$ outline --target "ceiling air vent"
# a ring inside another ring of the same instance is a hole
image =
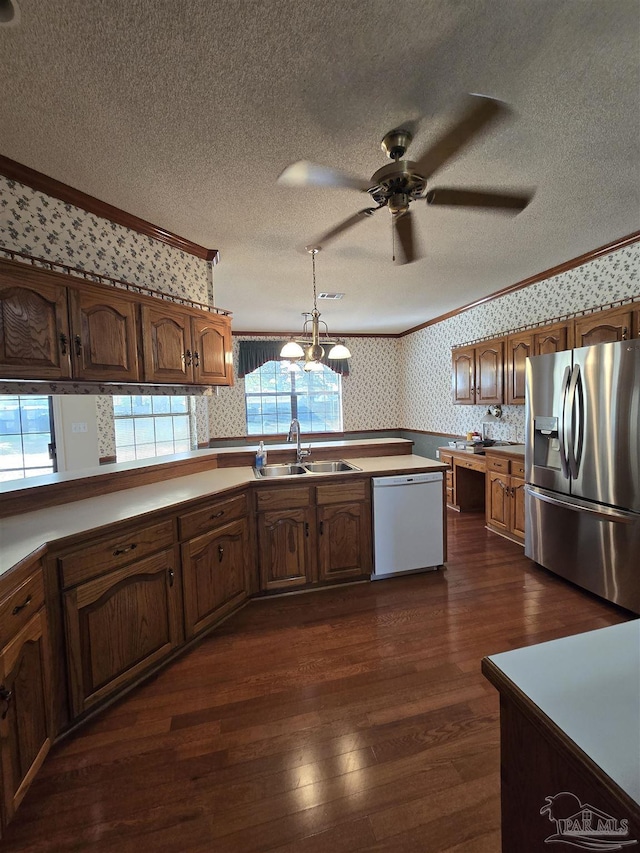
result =
[[[331,293],[327,292],[323,292],[318,294],[318,299],[331,300],[339,300],[344,297],[344,293],[336,293],[338,292]]]

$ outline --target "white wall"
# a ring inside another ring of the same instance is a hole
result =
[[[58,471],[69,471],[97,467],[99,463],[99,452],[96,410],[96,398],[90,395],[84,396],[76,395],[60,396],[53,397],[55,437],[58,467]]]

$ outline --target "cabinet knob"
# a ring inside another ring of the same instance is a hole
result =
[[[309,524],[307,521],[305,524],[305,536],[308,537],[309,537]]]
[[[174,582],[174,578],[175,574],[173,569],[169,569],[168,572],[169,586],[173,588]]]
[[[622,340],[626,341],[628,338],[628,330],[627,326],[624,326],[622,330]]]
[[[3,686],[0,686],[0,701],[6,703],[2,714],[0,717],[2,720],[6,719],[8,713],[9,707],[13,697],[12,691],[8,689]]]
[[[218,545],[218,550],[219,562],[222,562],[224,554],[224,549],[222,545]]]

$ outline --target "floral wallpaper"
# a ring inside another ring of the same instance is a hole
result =
[[[479,428],[484,407],[454,405],[451,401],[451,347],[485,337],[496,336],[525,325],[533,325],[611,303],[640,296],[640,243],[636,243],[578,267],[499,298],[400,339],[401,349],[401,418],[404,428],[462,435],[471,430]],[[504,406],[502,423],[489,425],[486,432],[490,437],[521,442],[524,437],[524,406]]]
[[[118,278],[163,292],[205,303],[208,299],[208,263],[204,260],[49,196],[0,175],[0,247],[23,252],[37,257]]]
[[[368,338],[347,338],[347,344],[352,354],[350,362],[350,375],[342,379],[343,415],[343,424],[345,431],[362,431],[397,428],[400,415],[399,361],[400,339]],[[220,388],[217,394],[207,398],[209,409],[209,430],[211,438],[246,436],[246,420],[244,394],[244,381],[236,376],[234,386],[230,388]],[[234,337],[234,364],[238,363],[239,338]],[[271,340],[280,339],[281,336],[271,336]]]

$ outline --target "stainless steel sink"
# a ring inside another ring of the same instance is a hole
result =
[[[301,465],[295,464],[269,464],[260,469],[254,469],[257,477],[281,477],[285,476],[306,474],[308,472]]]
[[[304,467],[311,473],[335,473],[349,471],[357,471],[363,470],[343,460],[338,460],[334,461],[317,461],[304,463]]]

